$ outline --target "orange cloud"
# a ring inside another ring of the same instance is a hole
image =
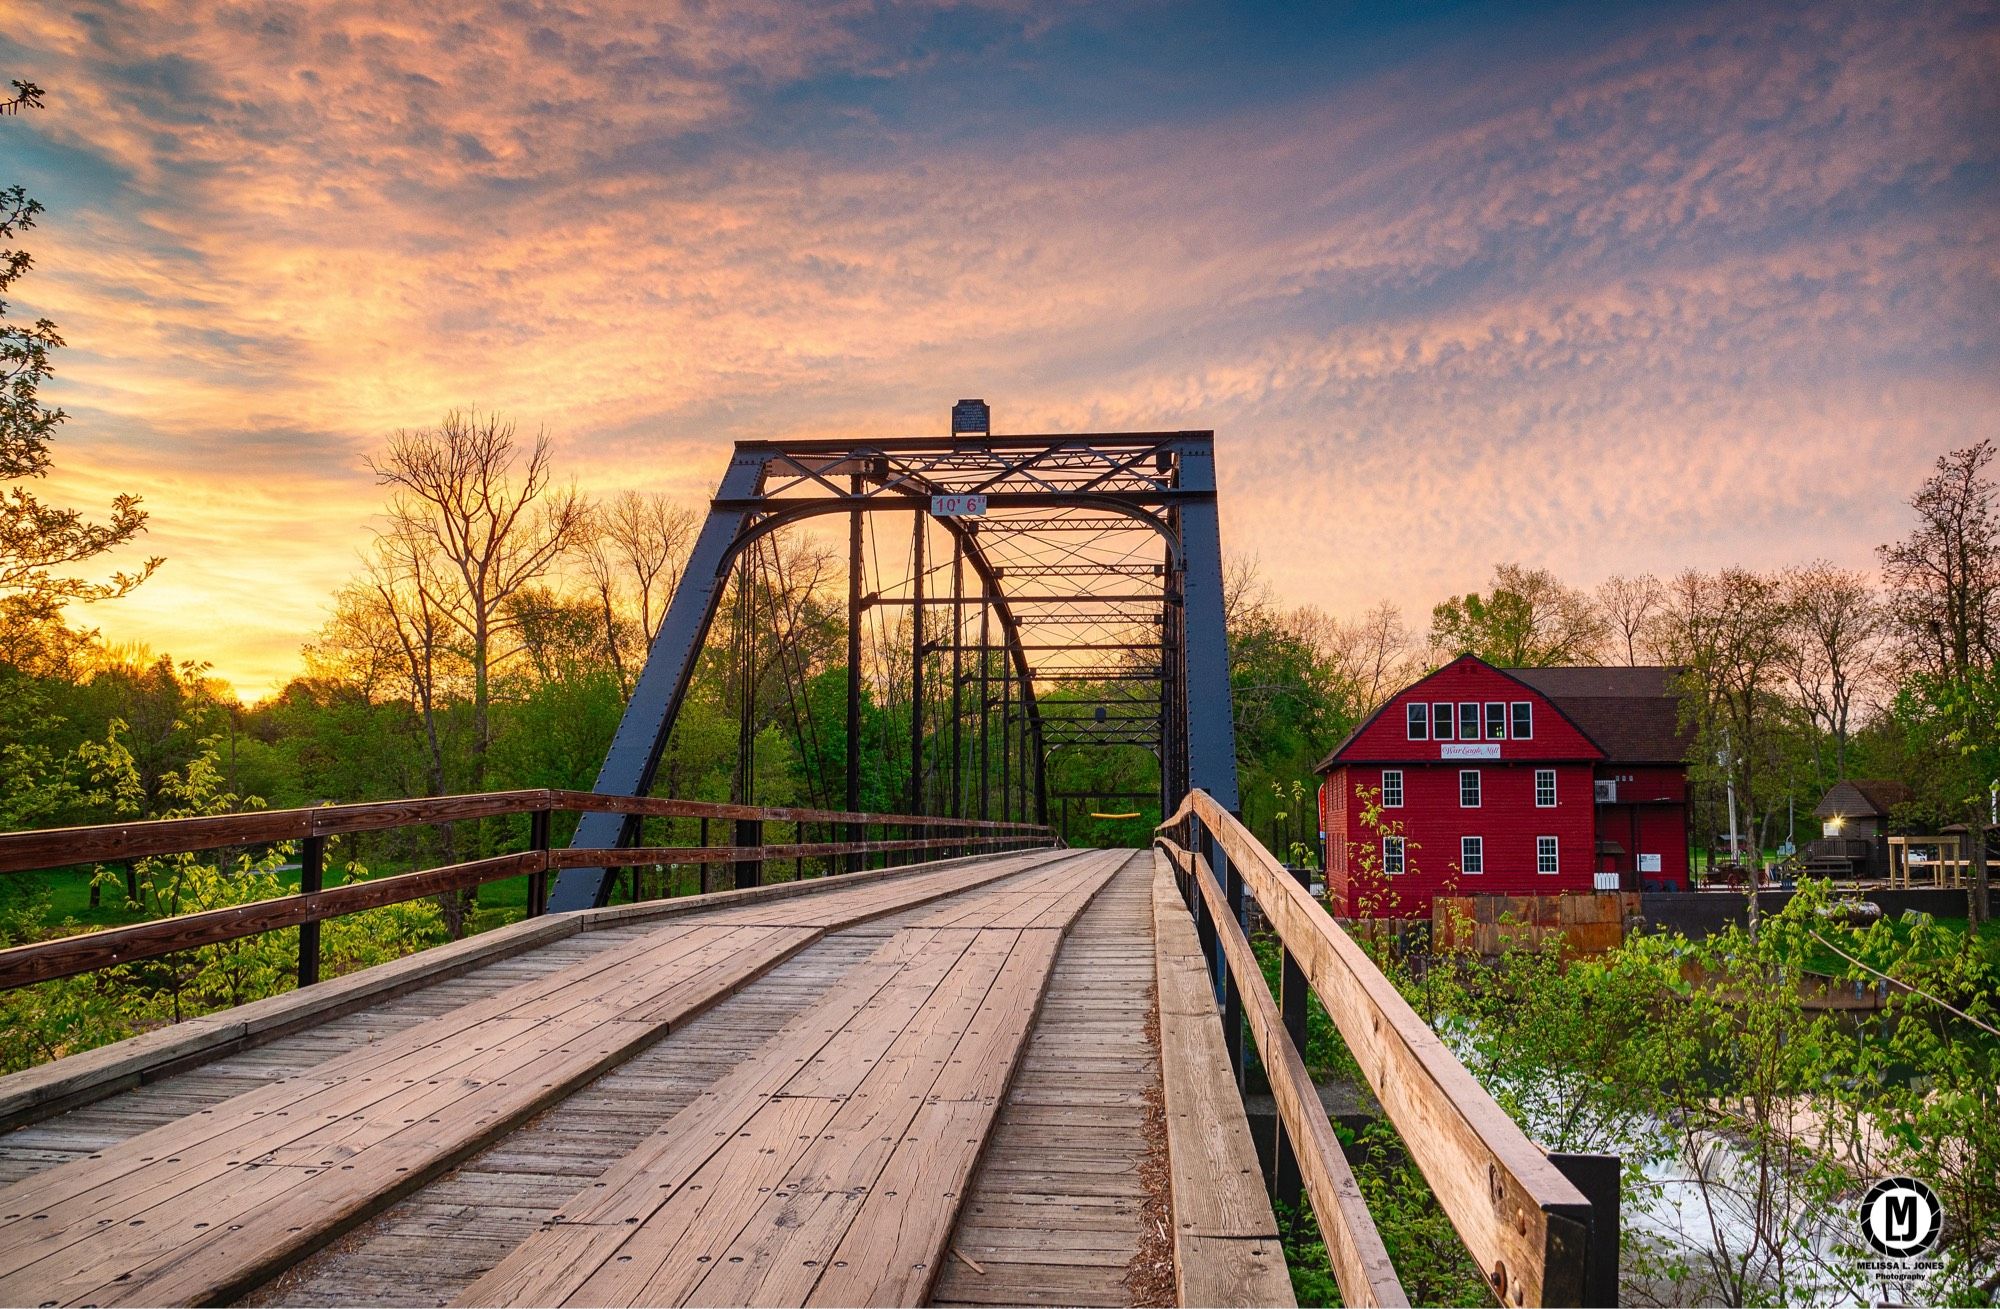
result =
[[[1353,612],[1386,595],[1416,611],[1514,557],[1574,576],[1828,553],[1855,564],[1900,527],[1895,502],[1937,450],[1990,433],[1995,394],[1993,139],[1994,22],[1975,8],[1763,7],[1663,13],[1591,42],[1499,55],[1475,34],[1436,36],[1422,55],[1189,114],[1045,114],[990,66],[995,109],[958,99],[936,119],[821,88],[906,87],[917,105],[952,90],[951,52],[927,23],[985,17],[1030,58],[1078,21],[1117,26],[1118,14],[779,5],[566,7],[524,2],[455,13],[340,1],[217,6],[192,27],[175,4],[33,9],[10,35],[52,108],[0,130],[40,134],[39,177],[70,200],[37,231],[26,306],[63,324],[61,491],[89,503],[124,488],[145,494],[168,567],[138,595],[90,615],[109,633],[206,659],[251,695],[283,683],[332,588],[350,572],[379,498],[363,462],[388,431],[473,403],[552,430],[586,489],[649,483],[704,496],[735,437],[935,430],[956,394],[985,393],[1014,430],[1213,426],[1221,432],[1229,544],[1257,554],[1287,597]]]

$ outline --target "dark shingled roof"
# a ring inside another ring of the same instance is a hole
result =
[[[1908,802],[1914,797],[1911,789],[1902,782],[1889,779],[1852,779],[1835,782],[1813,811],[1816,817],[1827,819],[1837,815],[1850,818],[1865,817],[1888,817],[1894,805]]]
[[[1609,764],[1667,764],[1684,762],[1692,739],[1691,730],[1680,722],[1680,701],[1674,685],[1685,670],[1675,667],[1578,666],[1508,669],[1513,676],[1538,690],[1558,704],[1607,755]]]

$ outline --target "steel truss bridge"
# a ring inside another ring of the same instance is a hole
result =
[[[1318,1235],[1347,1304],[1409,1302],[1303,1060],[1309,1001],[1322,1005],[1501,1305],[1616,1303],[1618,1159],[1545,1153],[1507,1117],[1300,882],[1238,820],[1212,434],[1175,432],[738,444],[593,791],[521,791],[0,834],[0,875],[205,852],[284,848],[300,860],[298,893],[0,950],[0,988],[114,988],[191,951],[296,947],[296,987],[0,1078],[0,1304],[1292,1304],[1281,1211]],[[848,529],[845,807],[755,805],[752,745],[760,664],[783,659],[757,598],[779,532],[809,525]],[[527,881],[527,918],[340,977],[323,977],[324,921],[509,878]],[[1071,850],[1048,824],[1052,753],[1102,747],[1155,757],[1161,821],[1149,850]],[[653,795],[674,723],[704,649],[731,660],[740,714],[738,796],[727,803]],[[323,876],[331,841],[447,822],[480,833],[485,858],[328,887]],[[908,708],[901,811],[863,812],[857,787],[863,690]],[[1260,1148],[1242,1093],[1254,1076],[1275,1106]],[[984,497],[984,515],[932,514],[933,497]],[[1267,986],[1251,934],[1275,941],[1281,982]]]

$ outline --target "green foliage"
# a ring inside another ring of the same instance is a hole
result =
[[[1755,934],[1735,927],[1698,941],[1675,934],[1640,935],[1602,956],[1564,961],[1557,947],[1510,949],[1497,959],[1374,951],[1385,972],[1502,1106],[1544,1149],[1618,1153],[1625,1162],[1623,1296],[1630,1303],[1803,1304],[1876,1297],[1852,1211],[1871,1178],[1904,1173],[1927,1180],[1946,1207],[1946,1237],[1922,1296],[1932,1303],[1987,1304],[1979,1287],[2000,1265],[2000,1035],[2000,954],[1977,935],[1918,916],[1854,930],[1827,913],[1827,887],[1810,883]],[[1387,1124],[1377,1123],[1352,1143],[1356,1175],[1415,1303],[1488,1303],[1441,1213]],[[1841,961],[1830,985],[1891,980],[1887,1008],[1839,1014],[1807,1002],[1827,987],[1806,965],[1830,958]],[[1309,1014],[1307,1060],[1316,1075],[1358,1082],[1358,1069],[1315,1003]],[[1303,1303],[1331,1303],[1323,1250],[1298,1231],[1287,1241]],[[1276,945],[1259,942],[1268,981],[1277,982]]]
[[[109,581],[94,582],[68,575],[68,567],[94,558],[130,540],[145,528],[146,515],[135,496],[118,495],[109,521],[93,524],[76,511],[46,504],[22,487],[13,487],[0,494],[0,635],[37,627],[69,602],[98,600],[123,595],[148,577],[161,560],[151,559],[137,572],[116,574]],[[43,402],[39,386],[55,374],[51,353],[65,345],[53,322],[43,317],[31,323],[8,320],[6,300],[0,298],[0,480],[18,480],[45,477],[52,464],[49,442],[68,414]],[[19,185],[0,187],[0,241],[10,241],[34,226],[44,207]],[[32,255],[21,248],[0,249],[0,296],[32,268]],[[15,116],[24,108],[41,109],[44,93],[36,84],[15,80],[13,96],[0,102],[0,116]]]
[[[1444,661],[1469,653],[1502,668],[1596,663],[1610,632],[1605,618],[1586,594],[1561,584],[1549,571],[1502,563],[1496,568],[1491,589],[1484,597],[1476,592],[1448,598],[1433,608],[1430,635],[1433,654]]]

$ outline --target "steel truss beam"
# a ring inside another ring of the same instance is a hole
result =
[[[761,537],[829,513],[850,515],[849,562],[860,554],[854,527],[864,514],[927,512],[932,495],[975,494],[987,497],[988,517],[939,519],[977,583],[962,593],[912,577],[908,596],[850,594],[850,625],[870,606],[902,606],[919,616],[952,605],[955,617],[920,642],[920,653],[953,653],[962,674],[947,678],[950,726],[926,751],[923,721],[913,710],[913,762],[959,738],[981,757],[936,758],[946,775],[986,776],[992,695],[986,652],[1002,654],[1000,732],[1005,753],[1017,724],[1026,732],[1018,755],[1024,787],[1032,750],[1036,818],[1047,822],[1046,758],[1055,747],[1137,745],[1161,756],[1162,804],[1170,811],[1192,784],[1234,809],[1237,799],[1213,464],[1213,433],[1181,432],[741,442],[736,447],[595,785],[602,795],[647,795],[734,562]],[[1104,702],[1148,710],[1080,718],[1042,710],[1035,684],[1092,681],[1152,682],[1159,695]],[[604,904],[613,880],[604,868],[565,868],[549,899],[552,910]],[[593,812],[580,822],[575,848],[603,849],[633,844],[638,825],[618,815]],[[1153,652],[1164,662],[1149,667],[1109,664],[1117,652]],[[1075,592],[1009,591],[1014,582],[1074,582]],[[966,605],[982,633],[988,616],[998,631],[968,640]],[[1004,764],[1001,795],[1011,794]],[[1032,656],[1056,656],[1043,668]]]

